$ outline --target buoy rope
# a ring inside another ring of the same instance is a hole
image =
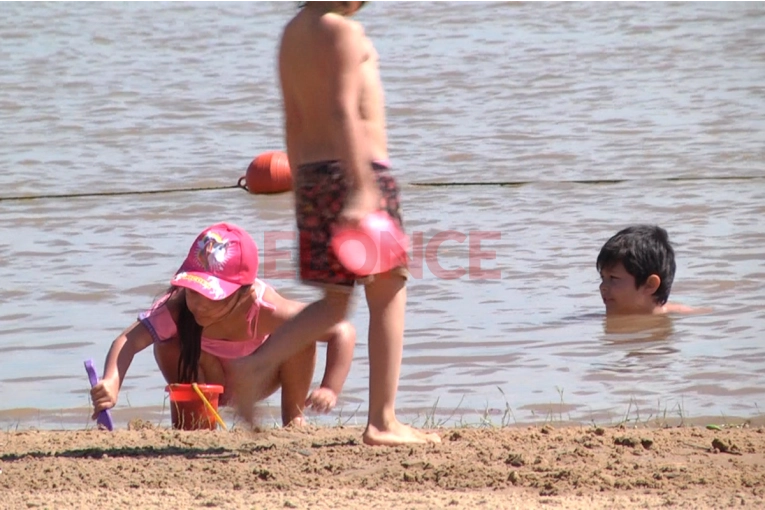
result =
[[[410,185],[420,187],[516,187],[525,185],[551,183],[563,183],[597,185],[604,185],[634,182],[661,182],[742,181],[765,180],[765,176],[721,176],[719,177],[674,177],[650,179],[613,179],[579,180],[545,181],[491,181],[483,182],[477,181],[455,182],[419,182],[407,183]],[[29,200],[98,197],[158,194],[203,191],[234,189],[239,188],[247,190],[243,177],[235,185],[166,189],[80,193],[8,196],[0,196],[0,201],[20,201]]]
[[[478,181],[454,182],[415,182],[410,184],[414,186],[427,187],[466,187],[470,186],[481,187],[497,187],[520,186],[534,184],[555,183],[553,184],[564,183],[594,185],[607,184],[616,184],[634,182],[679,182],[702,181],[740,181],[765,180],[765,176],[722,176],[718,177],[678,177],[638,179],[606,179],[584,180],[536,181],[488,181],[484,182]]]
[[[187,188],[148,190],[124,191],[81,193],[38,195],[0,197],[0,201],[16,201],[46,199],[76,198],[109,196],[142,195],[187,192],[244,188],[241,184],[234,185]]]

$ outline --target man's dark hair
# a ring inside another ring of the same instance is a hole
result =
[[[609,269],[621,262],[625,270],[635,278],[636,289],[645,284],[650,275],[655,274],[660,277],[661,283],[653,295],[657,304],[664,305],[668,301],[676,269],[674,250],[669,241],[667,232],[663,228],[653,225],[634,225],[621,230],[607,241],[602,248],[597,258],[596,267],[599,273],[602,269]]]

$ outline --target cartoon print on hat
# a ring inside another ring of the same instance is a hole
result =
[[[213,231],[209,231],[200,239],[196,242],[197,250],[197,260],[206,272],[214,272],[222,270],[224,265],[230,258],[228,250],[229,245],[229,241],[223,238],[217,233]]]

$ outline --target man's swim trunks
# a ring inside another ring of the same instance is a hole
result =
[[[348,190],[346,174],[342,163],[338,161],[323,161],[300,166],[295,177],[295,203],[299,242],[299,257],[300,279],[308,284],[351,291],[357,282],[369,283],[370,278],[361,278],[346,269],[339,261],[331,246],[332,230],[345,203]],[[398,186],[387,164],[377,162],[372,165],[381,194],[380,208],[388,213],[404,232],[400,207]],[[405,264],[393,271],[407,279],[408,273]]]

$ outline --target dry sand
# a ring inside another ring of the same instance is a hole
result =
[[[765,428],[757,425],[718,430],[695,426],[645,428],[532,425],[524,427],[440,429],[443,444],[406,447],[370,447],[360,443],[361,428],[307,427],[303,429],[270,429],[255,433],[242,431],[180,432],[136,421],[125,431],[32,431],[0,432],[0,508],[109,508],[334,509],[525,508],[729,508],[765,508]]]

